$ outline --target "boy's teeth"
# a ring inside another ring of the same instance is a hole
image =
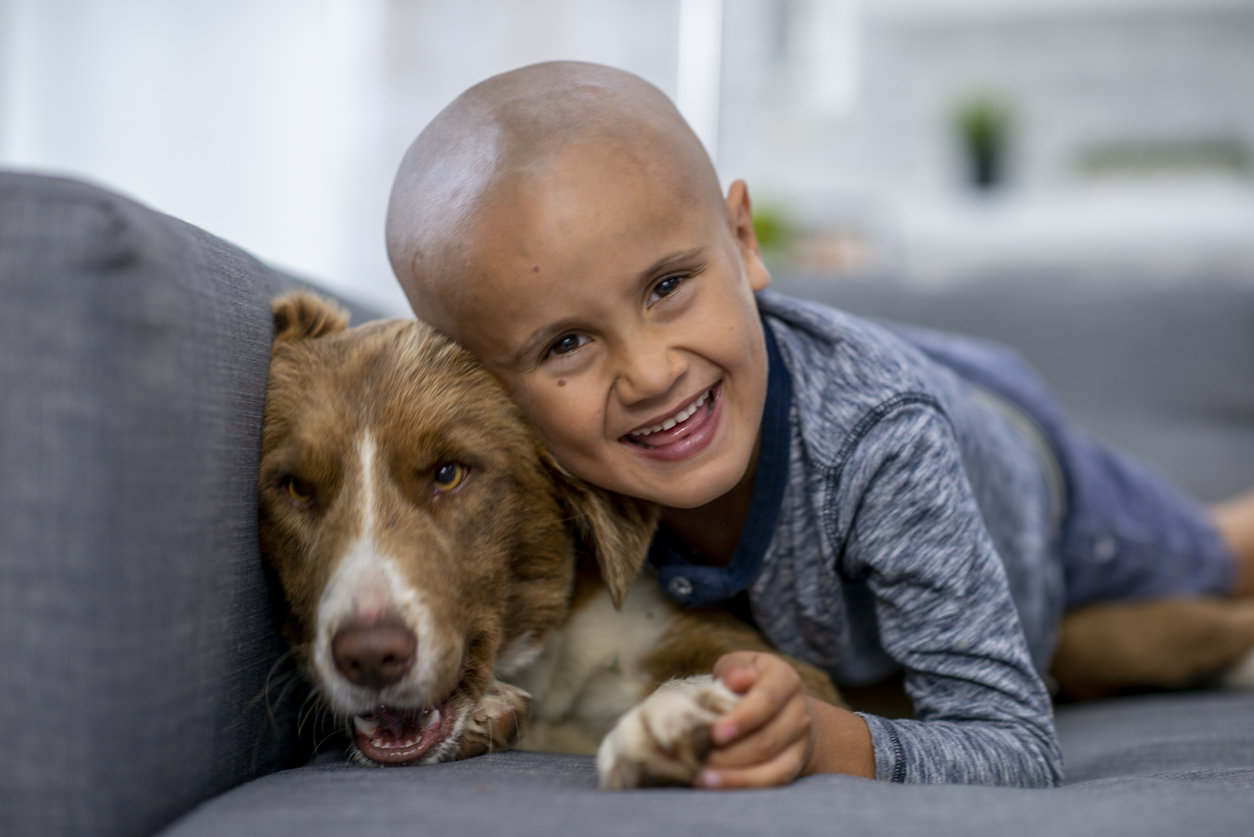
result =
[[[691,417],[705,402],[709,394],[708,390],[695,401],[687,407],[662,423],[642,430],[634,431],[630,434],[634,437],[642,437],[664,430],[668,430]]]

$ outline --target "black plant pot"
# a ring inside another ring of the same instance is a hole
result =
[[[1010,138],[1010,109],[996,97],[982,96],[970,100],[957,110],[955,125],[960,145],[966,158],[969,183],[976,191],[987,192],[1005,185],[1007,149]]]
[[[978,191],[990,191],[1001,185],[1004,178],[1003,155],[1001,147],[997,145],[988,146],[972,146],[968,150],[971,183]]]

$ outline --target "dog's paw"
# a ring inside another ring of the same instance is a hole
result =
[[[644,701],[625,714],[602,742],[597,755],[597,766],[602,789],[616,789],[670,785],[691,785],[711,748],[710,730],[717,718],[729,711],[739,701],[740,697],[707,675],[671,681],[663,685]]]
[[[520,738],[531,699],[530,694],[519,688],[500,681],[493,681],[468,719],[463,732],[460,758],[467,758],[485,753],[507,749]]]

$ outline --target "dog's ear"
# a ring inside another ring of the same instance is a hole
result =
[[[646,559],[659,516],[658,505],[618,494],[593,486],[567,472],[545,451],[542,457],[556,484],[558,497],[580,540],[580,549],[594,555],[615,607],[620,607],[624,597]]]
[[[339,307],[335,302],[306,291],[298,291],[283,295],[273,300],[272,307],[274,322],[274,342],[318,337],[344,330],[349,323],[349,314]]]

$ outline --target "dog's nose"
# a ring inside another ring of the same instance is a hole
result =
[[[415,635],[408,627],[397,622],[383,621],[369,624],[353,623],[340,628],[332,640],[332,654],[337,670],[352,683],[378,690],[399,681],[413,665],[417,643]]]

